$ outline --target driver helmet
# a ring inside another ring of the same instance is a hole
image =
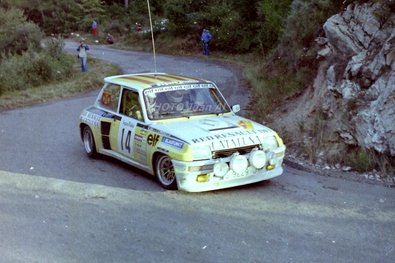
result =
[[[174,103],[178,103],[182,102],[184,95],[185,91],[179,90],[174,91],[166,92],[166,96],[169,101],[170,102]]]
[[[149,105],[154,106],[156,103],[156,94],[154,93],[149,93],[147,96],[148,101]]]

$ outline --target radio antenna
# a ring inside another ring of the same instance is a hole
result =
[[[150,4],[149,0],[147,0],[148,11],[150,23],[151,34],[152,42],[153,54],[154,58],[154,62],[155,76],[157,72],[156,54],[155,47],[154,35],[152,21],[150,8]]]

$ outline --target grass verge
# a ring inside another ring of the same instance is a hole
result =
[[[66,81],[58,82],[17,91],[11,91],[3,93],[0,97],[0,111],[29,106],[53,100],[70,97],[81,93],[100,88],[102,86],[104,77],[121,73],[120,69],[115,66],[100,60],[90,59],[89,64],[89,72],[85,73],[80,72],[79,64],[76,62],[72,73]]]

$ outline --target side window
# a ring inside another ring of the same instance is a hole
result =
[[[121,104],[120,113],[125,115],[139,120],[143,120],[142,112],[140,103],[139,98],[139,94],[136,92],[131,90],[125,89],[123,89]]]
[[[119,99],[120,93],[120,86],[112,84],[108,84],[104,89],[101,97],[99,100],[99,104],[104,108],[117,112]]]

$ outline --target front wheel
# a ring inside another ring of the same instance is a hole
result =
[[[89,126],[85,126],[83,129],[82,140],[83,140],[84,148],[86,152],[86,153],[89,157],[94,158],[98,155],[97,154],[94,137],[92,131]]]
[[[176,176],[172,162],[170,158],[171,157],[165,156],[167,155],[162,155],[155,159],[155,174],[157,178],[160,185],[164,188],[169,190],[173,190],[177,189],[177,185]]]

